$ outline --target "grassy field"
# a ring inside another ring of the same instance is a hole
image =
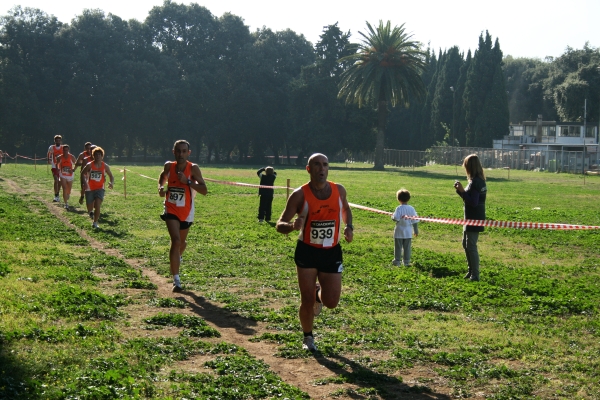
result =
[[[157,177],[162,167],[128,166],[126,198],[118,166],[111,166],[117,177],[115,190],[107,193],[97,232],[81,206],[67,213],[52,201],[52,180],[45,167],[3,164],[0,175],[0,398],[14,399],[213,398],[220,399],[329,397],[333,398],[414,399],[484,398],[503,399],[600,399],[600,230],[570,231],[488,229],[480,236],[481,282],[463,281],[466,265],[461,243],[461,226],[420,222],[418,237],[413,240],[412,267],[393,267],[393,223],[388,216],[354,209],[355,242],[343,245],[345,266],[342,299],[337,310],[325,310],[315,321],[316,340],[320,351],[316,356],[301,350],[301,331],[297,314],[299,299],[293,260],[295,237],[275,233],[274,224],[257,224],[257,189],[208,182],[209,196],[197,196],[196,221],[190,231],[181,277],[189,297],[168,294],[168,235],[159,215],[163,208],[154,181],[141,176]],[[488,170],[487,217],[494,220],[600,225],[600,177],[515,171]],[[391,212],[396,207],[395,192],[403,186],[413,194],[410,203],[422,217],[462,218],[462,202],[453,189],[454,178],[466,182],[460,169],[441,166],[375,172],[364,164],[332,165],[329,178],[346,186],[349,202]],[[202,168],[205,178],[257,184],[256,167]],[[307,181],[307,172],[297,168],[279,168],[276,185],[284,185],[288,178],[294,188]],[[285,207],[285,190],[277,190],[273,206],[275,220]],[[304,366],[304,373],[284,374],[287,365]],[[201,313],[211,307],[213,319]]]

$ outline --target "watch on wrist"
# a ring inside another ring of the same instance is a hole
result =
[[[192,184],[192,180],[190,179],[188,179],[187,182],[188,185],[191,185]]]
[[[346,227],[351,229],[353,232],[354,229],[352,224],[347,224]]]

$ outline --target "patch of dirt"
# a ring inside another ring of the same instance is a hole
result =
[[[92,248],[123,260],[132,267],[138,269],[153,283],[157,285],[157,296],[163,298],[169,297],[181,300],[188,306],[175,312],[201,317],[221,334],[220,338],[202,339],[213,343],[226,342],[245,348],[253,357],[264,361],[283,381],[308,393],[312,399],[320,399],[331,398],[331,392],[348,389],[352,394],[337,396],[338,399],[351,398],[428,400],[433,399],[450,399],[452,390],[440,376],[429,368],[417,366],[400,374],[403,381],[386,387],[390,395],[384,396],[364,395],[353,392],[363,387],[359,384],[315,385],[315,381],[321,379],[334,378],[347,371],[339,365],[353,365],[352,361],[341,356],[328,358],[319,354],[305,359],[285,359],[273,356],[277,350],[276,344],[248,341],[253,337],[269,331],[264,323],[251,321],[225,310],[220,306],[191,291],[172,293],[172,282],[152,269],[143,268],[144,260],[126,258],[118,251],[97,240],[85,231],[73,225],[65,215],[65,210],[57,204],[35,195],[38,191],[34,188],[24,189],[10,179],[4,179],[13,193],[29,193],[46,206],[50,212],[66,225],[77,231],[80,236],[88,241]],[[144,337],[176,337],[181,330],[176,328],[146,329],[143,320],[158,313],[158,309],[147,304],[142,300],[123,309],[129,316],[129,326],[120,328],[125,338]],[[189,372],[207,372],[203,364],[208,358],[204,355],[198,355],[187,360],[170,365],[168,369]],[[131,289],[119,289],[121,293],[139,297],[140,291]],[[424,387],[432,389],[430,393],[411,393],[411,388]]]

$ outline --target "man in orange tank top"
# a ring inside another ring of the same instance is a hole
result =
[[[179,272],[182,257],[187,245],[186,239],[194,217],[194,199],[196,191],[203,195],[207,195],[207,188],[198,165],[192,163],[187,160],[191,152],[189,142],[183,140],[179,140],[174,143],[173,152],[176,161],[170,161],[166,162],[158,180],[158,192],[160,197],[166,197],[164,204],[164,213],[160,216],[166,223],[171,241],[169,256],[170,262],[170,271],[173,278],[173,292],[181,292],[182,290]],[[164,186],[165,182],[169,183],[166,191]]]
[[[81,175],[89,177],[88,185],[90,190],[86,192],[86,205],[91,218],[93,219],[92,228],[99,228],[98,221],[99,219],[101,206],[105,195],[104,182],[105,184],[105,175],[108,175],[110,179],[109,188],[113,190],[114,182],[114,178],[109,166],[109,165],[103,162],[104,151],[101,147],[97,147],[93,150],[92,154],[94,161],[88,163],[81,172]]]
[[[346,197],[346,191],[343,186],[327,180],[329,167],[328,159],[325,155],[318,153],[310,157],[306,168],[310,176],[310,181],[293,192],[287,202],[286,207],[277,223],[276,228],[279,233],[287,234],[296,230],[300,231],[295,254],[298,282],[301,294],[301,301],[299,316],[304,335],[303,348],[312,351],[316,351],[312,329],[315,316],[320,314],[323,305],[328,308],[335,308],[340,300],[343,265],[341,247],[339,243],[341,220],[346,224],[342,234],[349,244],[353,239],[352,213]],[[292,220],[297,215],[296,220]]]
[[[74,172],[76,160],[74,156],[69,152],[70,148],[68,144],[62,144],[63,153],[57,157],[56,166],[59,171],[60,181],[61,186],[63,190],[64,207],[67,211],[69,209],[68,200],[69,200],[73,182],[74,178]]]
[[[91,151],[92,151],[92,142],[86,142],[84,146],[84,151],[80,153],[77,159],[76,163],[75,170],[79,167],[83,170],[83,169],[88,162],[92,161]],[[81,195],[79,200],[79,204],[83,204],[86,186],[87,186],[87,181],[80,178]]]
[[[55,202],[59,202],[60,182],[59,172],[56,166],[56,160],[58,156],[62,153],[61,145],[62,141],[62,135],[54,135],[54,144],[49,147],[47,154],[47,159],[49,164],[51,164],[51,169],[53,177],[54,183],[54,193],[55,195],[53,201]]]

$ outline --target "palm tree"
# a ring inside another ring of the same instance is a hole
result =
[[[404,24],[392,29],[389,20],[385,26],[381,20],[376,30],[367,22],[369,34],[359,33],[364,39],[359,45],[356,53],[339,59],[340,63],[351,63],[350,67],[343,72],[339,86],[338,98],[345,99],[346,104],[357,103],[359,107],[369,105],[378,110],[378,128],[376,140],[375,162],[374,169],[384,170],[383,151],[388,111],[388,102],[393,108],[399,103],[406,107],[409,107],[409,94],[414,95],[417,99],[421,99],[427,91],[420,75],[426,67],[425,60],[426,54],[420,50],[420,43],[409,39],[413,37],[405,32]]]

